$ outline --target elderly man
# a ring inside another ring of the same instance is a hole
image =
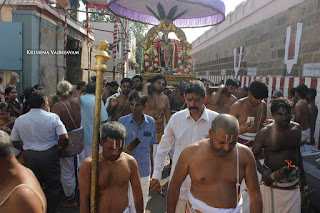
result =
[[[262,175],[262,179],[264,183],[261,188],[263,203],[263,212],[266,213],[272,212],[276,213],[291,212],[289,213],[301,212],[301,203],[300,190],[298,186],[299,176],[302,187],[305,183],[305,176],[302,163],[302,158],[300,152],[300,148],[301,128],[299,124],[291,121],[292,107],[288,99],[282,98],[274,100],[271,104],[271,112],[275,122],[265,127],[258,132],[252,149],[256,159],[258,170]],[[265,157],[264,166],[259,162],[258,157],[262,150],[264,149]]]
[[[15,72],[10,72],[10,80],[8,84],[7,83],[6,88],[11,87],[15,89],[16,89],[16,83],[20,82],[19,81],[19,75]]]
[[[79,97],[75,97],[71,98],[70,94],[72,91],[72,85],[67,81],[60,81],[57,86],[57,94],[60,101],[54,104],[52,108],[52,112],[56,113],[64,124],[68,132],[69,140],[69,147],[77,148],[76,143],[83,143],[84,138],[83,137],[84,132],[81,126],[81,108],[80,101]],[[78,152],[72,153],[68,153],[62,152],[63,156],[60,158],[61,170],[61,180],[64,192],[66,199],[61,204],[61,206],[66,207],[72,207],[77,205],[75,200],[76,180],[75,170],[74,166],[74,162],[76,158],[76,154],[78,154],[80,150]]]
[[[239,129],[239,125],[237,119],[231,115],[223,114],[215,117],[209,130],[209,139],[202,140],[188,146],[181,153],[172,178],[168,192],[168,213],[174,213],[176,208],[181,184],[189,174],[191,181],[191,188],[189,194],[187,205],[187,212],[219,212],[240,213],[242,206],[242,199],[239,199],[239,186],[243,179],[245,179],[250,197],[251,202],[250,211],[256,213],[262,212],[262,202],[256,170],[256,166],[253,154],[249,148],[241,144],[237,143],[237,138]]]
[[[31,169],[35,174],[41,184],[44,188],[44,191],[48,202],[47,211],[49,213],[55,213],[60,199],[60,176],[61,168],[60,170],[59,148],[65,148],[68,144],[68,139],[67,130],[57,114],[45,111],[47,105],[43,95],[37,92],[33,92],[29,97],[30,105],[30,111],[16,119],[14,126],[11,133],[11,139],[15,147],[24,151],[24,156],[25,166]]]
[[[38,181],[32,171],[20,164],[17,160],[13,154],[13,147],[9,135],[3,131],[0,130],[0,198],[0,212],[21,213],[19,212],[32,213],[42,213],[46,211],[46,199],[44,194]]]
[[[131,213],[132,211],[130,204],[129,206],[128,189],[129,180],[130,181],[132,188],[136,212],[141,213],[143,212],[143,198],[141,189],[137,161],[131,156],[122,152],[127,134],[125,127],[120,122],[110,121],[102,127],[102,136],[100,140],[100,144],[103,148],[103,151],[99,153],[99,160],[97,194],[99,194],[97,202],[97,206],[98,212],[118,212]],[[79,177],[80,199],[80,213],[89,213],[90,201],[90,180],[91,174],[92,158],[88,157],[83,163],[81,167]]]
[[[159,180],[161,180],[161,176],[167,154],[175,142],[175,150],[172,162],[171,176],[172,175],[181,152],[187,146],[205,138],[208,137],[208,131],[214,118],[219,114],[205,108],[206,96],[206,90],[202,82],[198,81],[192,81],[187,84],[185,91],[185,101],[188,108],[173,114],[166,127],[155,157],[154,166],[154,170],[151,183],[152,189],[158,193],[162,193],[162,189]],[[190,189],[190,179],[188,176],[181,187],[178,204],[177,203],[176,213],[185,213],[188,196],[188,192]]]
[[[138,138],[140,139],[141,143],[132,151],[130,153],[136,160],[138,164],[141,184],[144,202],[144,210],[147,205],[149,191],[150,179],[151,170],[153,166],[152,150],[152,145],[157,143],[156,130],[154,119],[150,116],[143,114],[143,110],[147,101],[147,97],[143,96],[141,92],[135,92],[129,95],[129,101],[131,110],[131,114],[121,117],[118,121],[125,126],[128,133],[128,136],[126,140],[126,145],[127,147],[130,143]]]

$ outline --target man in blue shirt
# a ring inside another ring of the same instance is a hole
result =
[[[141,92],[135,92],[131,94],[130,93],[129,98],[130,108],[132,113],[128,115],[121,117],[118,121],[124,125],[127,131],[128,135],[126,139],[125,144],[127,146],[136,138],[140,138],[141,142],[134,150],[130,150],[130,154],[135,158],[138,164],[141,185],[143,194],[144,204],[144,210],[147,204],[150,181],[150,176],[152,169],[153,165],[152,150],[152,145],[157,143],[155,120],[150,116],[143,114],[143,110],[147,101],[147,97],[143,96]],[[130,199],[132,204],[133,200]],[[132,198],[132,196],[129,197]]]
[[[83,151],[79,154],[79,168],[80,168],[83,161],[85,159],[91,156],[92,154],[93,128],[94,130],[94,120],[95,100],[95,96],[96,84],[92,82],[87,85],[86,92],[87,94],[80,97],[81,111],[81,126],[83,127],[84,131],[84,147]],[[101,128],[106,121],[107,121],[108,117],[108,115],[103,102],[101,104]],[[103,151],[101,146],[99,146],[99,147],[99,152]],[[100,131],[101,133],[101,129],[100,127]]]

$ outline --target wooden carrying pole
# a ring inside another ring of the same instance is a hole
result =
[[[94,124],[92,155],[91,180],[91,184],[90,205],[90,212],[93,213],[99,212],[97,210],[97,184],[98,178],[99,172],[98,174],[99,160],[98,161],[99,153],[99,145],[101,117],[101,102],[103,82],[103,72],[107,70],[107,62],[110,57],[107,52],[109,46],[108,41],[104,40],[99,42],[99,51],[95,57],[97,62],[95,68],[97,71],[96,85],[95,98]]]

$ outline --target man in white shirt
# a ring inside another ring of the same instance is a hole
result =
[[[42,187],[44,187],[44,191],[47,199],[47,213],[55,213],[59,203],[61,187],[60,174],[60,166],[59,147],[64,148],[68,146],[68,139],[67,130],[57,114],[45,111],[47,105],[43,95],[37,92],[33,92],[30,96],[30,111],[27,113],[17,118],[11,133],[11,139],[15,147],[24,151],[25,166],[29,168],[34,172]]]
[[[198,141],[208,137],[208,132],[214,117],[218,115],[218,113],[207,109],[204,105],[207,99],[206,94],[206,90],[202,82],[198,81],[192,81],[185,87],[185,101],[187,108],[172,115],[166,127],[157,151],[154,162],[154,171],[150,185],[152,190],[160,194],[163,192],[159,181],[161,178],[166,156],[171,149],[175,141],[175,150],[172,163],[171,176],[172,177],[176,164],[181,152],[185,147]],[[176,209],[176,213],[185,213],[186,209],[186,205],[191,184],[190,176],[188,176],[181,186],[179,198]]]

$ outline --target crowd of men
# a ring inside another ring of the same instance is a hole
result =
[[[206,79],[200,79],[188,82],[180,81],[177,88],[168,87],[164,76],[158,75],[143,84],[143,79],[139,74],[131,78],[123,78],[119,85],[116,81],[104,83],[102,98],[98,165],[97,192],[97,212],[144,212],[148,202],[149,189],[161,195],[164,189],[160,182],[167,155],[172,159],[170,182],[167,197],[167,212],[183,213],[188,212],[301,212],[300,192],[306,184],[302,161],[301,152],[313,149],[315,144],[314,133],[318,110],[315,104],[316,90],[303,84],[290,91],[290,100],[283,97],[282,90],[273,90],[269,106],[267,105],[268,87],[262,80],[254,80],[248,88],[241,88],[239,82],[233,79],[229,79],[221,83],[216,91],[212,92],[211,82]],[[58,207],[73,207],[77,205],[76,196],[79,187],[80,212],[90,212],[90,184],[92,164],[92,149],[96,86],[94,78],[88,83],[81,81],[75,87],[67,81],[58,82],[56,93],[47,97],[40,91],[44,88],[40,84],[26,90],[19,100],[15,86],[19,77],[13,73],[6,88],[0,87],[1,98],[0,111],[0,212],[56,212]]]

